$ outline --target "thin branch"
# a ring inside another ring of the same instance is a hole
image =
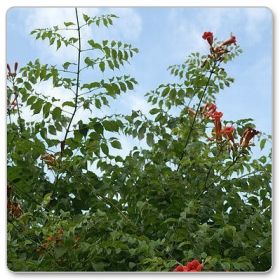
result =
[[[64,140],[62,141],[66,141],[68,134],[70,130],[71,125],[77,110],[78,106],[79,85],[80,81],[80,73],[81,55],[81,37],[80,30],[78,14],[77,9],[76,7],[75,10],[77,24],[78,30],[77,28],[78,36],[78,58],[77,69],[77,73],[76,80],[77,80],[75,93],[74,106],[74,110],[73,112],[70,120],[65,133]]]
[[[77,28],[60,28],[58,29],[56,30],[58,31],[77,31]]]
[[[77,75],[77,72],[75,71],[66,70],[62,69],[58,69],[59,72],[62,72],[69,73]]]
[[[210,167],[207,173],[204,185],[204,188],[206,188],[208,180],[210,176],[210,174],[216,162],[215,160]],[[219,158],[218,157],[221,153],[222,152],[226,142],[224,142],[221,146],[219,151],[215,158]]]
[[[190,139],[191,134],[193,130],[196,119],[197,116],[203,99],[205,95],[207,89],[209,85],[210,81],[215,69],[217,61],[214,61],[214,64],[210,72],[210,74],[208,78],[207,82],[204,88],[204,90],[198,104],[195,114],[193,118],[189,132],[187,138],[186,142],[184,146],[183,151],[179,159],[179,163],[177,168],[177,172],[180,169],[181,165],[181,161],[183,158],[185,154],[185,151]]]

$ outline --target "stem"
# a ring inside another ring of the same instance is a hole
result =
[[[213,162],[208,171],[206,177],[205,181],[204,188],[206,188],[208,179],[209,179],[210,175],[211,172],[216,162],[217,161]],[[222,152],[224,147],[226,143],[226,142],[222,144],[218,153],[216,157],[217,159],[221,153]]]
[[[74,110],[73,112],[65,133],[64,140],[62,141],[66,141],[72,123],[78,107],[78,97],[79,93],[80,75],[80,69],[81,51],[81,41],[80,28],[78,15],[77,8],[75,8],[76,20],[77,24],[78,40],[78,59],[76,77],[76,82],[77,80],[75,92],[74,106]]]
[[[217,61],[214,61],[214,64],[211,70],[206,84],[201,97],[198,104],[195,114],[195,115],[193,118],[189,132],[187,137],[186,142],[184,146],[183,151],[179,159],[179,163],[177,168],[177,172],[180,169],[181,165],[181,161],[183,158],[185,154],[185,150],[189,142],[191,134],[193,130],[197,115],[201,105],[203,99],[205,95],[207,89],[209,85],[210,81],[215,69]]]
[[[23,133],[22,120],[19,108],[18,101],[18,96],[19,96],[17,92],[15,90],[15,78],[13,78],[12,83],[13,88],[15,96],[14,100],[16,103],[17,112],[18,116],[19,127],[21,135]]]
[[[233,167],[240,157],[240,155],[238,155],[232,162],[219,176],[220,177],[227,173],[229,170],[229,169]],[[203,193],[205,191],[212,185],[221,179],[219,178],[215,180],[214,180],[204,187],[202,191],[201,191],[197,197],[197,198],[201,196]]]

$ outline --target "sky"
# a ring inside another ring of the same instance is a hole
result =
[[[119,16],[112,28],[90,28],[82,34],[85,38],[97,41],[104,39],[119,40],[130,43],[141,51],[118,74],[128,73],[140,83],[133,92],[125,94],[112,104],[111,109],[104,110],[99,114],[116,113],[128,113],[132,110],[141,110],[147,114],[151,106],[146,101],[144,94],[149,91],[154,89],[160,84],[174,81],[166,69],[170,65],[183,63],[189,53],[198,51],[204,54],[208,53],[208,45],[201,37],[204,31],[210,31],[220,40],[228,39],[231,32],[236,36],[237,40],[243,51],[241,55],[225,66],[226,71],[236,80],[232,86],[220,92],[217,98],[218,109],[224,113],[223,120],[237,120],[243,118],[253,118],[257,129],[268,134],[272,134],[272,50],[273,20],[270,10],[263,8],[140,8],[79,8],[79,14],[85,13],[91,16],[109,13],[113,13]],[[75,12],[73,8],[11,8],[7,14],[7,62],[11,64],[18,60],[20,66],[25,65],[28,61],[40,58],[41,63],[60,64],[73,58],[73,50],[49,48],[46,42],[36,41],[28,34],[35,28],[53,26],[68,21],[75,21]],[[64,91],[59,90],[53,90],[49,84],[41,84],[38,89],[66,99]],[[131,140],[121,139],[126,142],[125,148],[127,152],[133,146]],[[76,118],[83,117],[84,112],[80,111]]]

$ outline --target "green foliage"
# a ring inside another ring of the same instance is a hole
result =
[[[73,61],[66,61],[61,66],[44,64],[37,59],[21,68],[15,77],[8,76],[7,92],[9,105],[14,99],[23,106],[8,107],[7,144],[8,212],[7,236],[8,248],[8,267],[14,271],[171,271],[178,264],[197,259],[204,263],[204,271],[267,271],[271,266],[271,156],[270,147],[271,137],[259,132],[257,136],[258,145],[251,150],[252,145],[240,145],[246,128],[254,128],[252,119],[221,122],[223,127],[231,122],[236,128],[234,132],[235,145],[224,135],[219,142],[211,135],[214,124],[213,119],[205,117],[203,108],[207,102],[215,102],[216,96],[233,83],[234,79],[228,76],[222,64],[235,58],[241,51],[238,46],[229,47],[223,59],[192,53],[183,64],[168,67],[175,80],[168,84],[162,84],[147,94],[147,100],[153,106],[148,117],[139,111],[133,111],[128,115],[108,115],[100,118],[95,115],[95,111],[110,105],[110,101],[135,88],[137,81],[129,75],[117,76],[114,71],[126,63],[139,51],[128,43],[106,40],[99,42],[92,39],[80,45],[80,29],[93,25],[97,28],[103,26],[110,28],[117,16],[113,15],[91,16],[84,14],[74,22],[65,21],[62,27],[57,26],[31,31],[36,39],[46,40],[57,48],[71,47],[75,53]],[[61,88],[70,99],[64,100],[37,91],[37,85],[42,82],[50,82],[54,88]],[[116,153],[124,148],[119,138],[121,134],[137,139],[141,145],[132,149],[126,157]],[[102,74],[103,80],[86,79],[84,75],[87,71]],[[79,120],[76,114],[80,110],[88,111],[88,117]],[[33,117],[29,120],[23,118],[23,107]],[[62,35],[73,29],[78,33],[76,37]],[[94,55],[85,56],[84,60],[80,59],[80,52]],[[89,49],[79,48],[87,44]],[[259,159],[255,150],[259,148]],[[212,136],[215,141],[207,141]]]

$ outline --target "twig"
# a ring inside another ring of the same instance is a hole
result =
[[[218,61],[214,61],[214,64],[210,72],[210,74],[208,78],[207,82],[205,86],[201,97],[198,104],[195,114],[193,118],[189,132],[187,137],[186,142],[184,146],[183,151],[179,159],[179,163],[177,168],[177,172],[180,169],[181,165],[181,161],[183,158],[185,154],[185,150],[189,142],[192,131],[193,130],[197,115],[201,105],[203,99],[205,95],[207,89],[209,85],[210,81],[215,69],[217,62]]]
[[[62,141],[66,141],[71,125],[77,110],[78,106],[79,85],[80,81],[80,69],[81,51],[81,39],[80,30],[78,14],[77,9],[76,7],[75,10],[77,24],[78,30],[77,28],[78,36],[78,56],[77,71],[76,80],[77,80],[75,93],[74,106],[74,110],[73,112],[65,133],[64,140]]]

